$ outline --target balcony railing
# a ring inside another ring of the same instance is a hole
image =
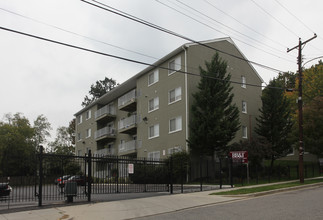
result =
[[[120,130],[128,128],[133,126],[136,125],[137,121],[137,115],[135,114],[133,115],[132,115],[129,117],[122,119],[118,122],[118,129]]]
[[[115,128],[107,127],[103,127],[105,128],[100,129],[95,132],[95,139],[96,139],[107,136],[115,136],[116,132],[115,133]]]
[[[118,108],[121,110],[130,111],[130,112],[135,110],[136,106],[136,90],[134,89],[124,95],[120,97],[119,96],[118,103]]]
[[[95,119],[96,119],[102,116],[107,114],[108,115],[115,115],[116,113],[115,107],[114,106],[106,105],[105,106],[99,109],[95,112]]]
[[[131,151],[135,151],[137,149],[141,147],[142,141],[135,140],[131,140],[133,141],[130,141],[123,143],[119,145],[119,153],[123,153]]]
[[[102,156],[111,155],[115,155],[115,149],[111,148],[103,148],[105,149],[101,149],[94,152],[94,153],[92,154],[101,156],[104,155]]]

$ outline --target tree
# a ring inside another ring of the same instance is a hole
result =
[[[55,141],[50,143],[50,146],[53,152],[58,154],[69,155],[73,155],[75,150],[74,148],[75,148],[73,141],[73,137],[71,136],[69,132],[69,129],[70,128],[61,126],[62,127],[57,128]]]
[[[257,134],[261,137],[265,138],[268,143],[270,144],[271,148],[270,161],[271,159],[271,170],[275,160],[281,157],[286,156],[291,147],[291,142],[288,137],[291,131],[293,123],[292,123],[290,103],[284,95],[284,90],[278,88],[280,87],[284,87],[283,82],[277,79],[274,79],[269,82],[268,88],[267,86],[263,91],[262,98],[262,107],[260,110],[261,115],[257,119],[257,126],[255,130]],[[277,88],[273,88],[271,87],[279,87]]]
[[[227,145],[234,137],[240,126],[238,109],[235,104],[232,104],[233,95],[231,92],[233,87],[230,84],[231,75],[226,73],[227,63],[220,58],[218,53],[216,53],[210,62],[205,62],[206,70],[200,68],[201,79],[198,85],[198,91],[193,94],[192,116],[190,123],[190,136],[188,141],[192,153],[196,155],[206,155],[214,157],[216,152],[219,155],[227,150]]]
[[[114,79],[105,77],[103,80],[96,81],[96,83],[91,85],[91,87],[89,93],[89,97],[87,94],[84,98],[84,101],[82,102],[82,106],[85,107],[102,96],[109,91],[110,91],[118,85]]]
[[[39,115],[34,122],[34,142],[37,150],[39,146],[40,145],[46,143],[46,138],[51,136],[50,133],[51,128],[51,124],[49,123],[47,118],[43,115]]]
[[[323,132],[322,121],[322,101],[323,93],[322,95],[323,87],[323,62],[320,60],[318,63],[303,71],[303,84],[302,88],[303,92],[303,138],[305,151],[315,154],[319,156],[323,156],[322,143]],[[295,100],[297,100],[299,94],[297,90],[299,81],[296,77],[295,84],[295,88],[293,92],[285,92],[285,96],[292,102],[290,103],[295,103],[292,108],[293,110],[293,119],[294,123],[293,130],[293,141],[296,143],[299,139],[298,109]]]
[[[252,139],[250,142],[249,140],[243,141],[238,142],[240,143],[235,143],[230,146],[230,151],[247,151],[248,153],[248,161],[250,161],[252,167],[256,167],[256,166],[260,167],[263,160],[264,159],[265,159],[271,154],[271,150],[270,146],[267,141],[263,138],[258,138],[256,139]]]
[[[7,176],[12,176],[33,174],[35,167],[35,150],[33,142],[34,134],[34,128],[32,128],[28,119],[23,116],[19,113],[17,113],[13,116],[8,114],[6,116],[6,121],[1,121],[0,124],[0,175]]]

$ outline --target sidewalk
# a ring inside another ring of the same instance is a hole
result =
[[[4,214],[0,214],[0,220],[14,220],[25,219],[42,220],[46,219],[50,220],[57,219],[71,219],[75,220],[96,219],[110,219],[115,220],[126,219],[130,219],[147,216],[176,211],[214,204],[240,200],[241,200],[249,196],[236,196],[236,197],[209,195],[214,192],[219,192],[220,190],[214,190],[212,191],[207,191],[192,193],[168,195],[164,195],[146,198],[135,199],[87,204],[67,206],[53,208],[39,209],[35,210]],[[233,190],[230,188],[221,190],[222,191]],[[303,187],[310,187],[310,185],[306,185]]]

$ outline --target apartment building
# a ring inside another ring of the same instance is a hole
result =
[[[190,110],[193,102],[192,94],[196,92],[200,77],[182,73],[186,72],[199,74],[199,66],[205,69],[205,61],[210,61],[215,51],[199,44],[193,43],[187,43],[176,49],[153,64],[140,72],[100,98],[75,114],[76,120],[76,155],[83,155],[89,151],[95,154],[104,155],[114,155],[149,158],[154,159],[165,158],[174,152],[181,151],[189,151],[187,141],[189,133]],[[255,118],[259,115],[259,109],[261,105],[261,87],[248,86],[248,84],[261,86],[262,80],[254,68],[246,61],[244,56],[229,37],[201,42],[204,44],[224,52],[219,53],[222,59],[226,60],[228,65],[227,70],[232,75],[231,80],[242,84],[233,84],[234,101],[240,110],[241,129],[237,134],[233,142],[252,138],[254,128],[256,124]],[[242,59],[235,58],[240,56]]]

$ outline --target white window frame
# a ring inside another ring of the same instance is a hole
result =
[[[247,102],[246,101],[242,101],[242,113],[247,113]]]
[[[152,152],[148,152],[148,156],[147,154],[148,160],[159,161],[160,159],[160,151],[154,151]]]
[[[156,70],[155,70],[149,74],[148,75],[148,86],[150,86],[158,82],[159,80],[159,73],[158,69]],[[150,78],[152,76],[153,76],[153,80],[151,83]]]
[[[171,75],[177,71],[181,69],[181,56],[180,56],[176,57],[177,58],[171,60],[168,64],[168,75]]]
[[[78,115],[80,116],[77,116],[77,124],[81,124],[82,122],[82,115]]]
[[[169,120],[169,133],[172,133],[177,132],[182,130],[182,116],[178,116],[178,117],[173,118]],[[175,123],[175,129],[173,130],[171,130],[171,124],[173,120]]]
[[[148,113],[149,113],[158,109],[159,109],[159,97],[155,97],[155,98],[149,100],[148,103]],[[150,103],[153,102],[153,109],[150,109]]]
[[[241,86],[242,88],[246,88],[246,77],[245,76],[241,76]]]
[[[154,124],[156,125],[149,126],[148,129],[148,139],[152,139],[158,137],[159,137],[159,124]],[[151,134],[151,128],[153,128],[153,134]]]
[[[248,137],[248,130],[247,126],[242,126],[242,138],[247,139]]]
[[[181,87],[176,87],[178,88],[173,89],[168,92],[168,104],[171,104],[181,100],[182,98],[182,94]],[[171,100],[171,93],[174,92],[174,101]]]
[[[86,138],[92,137],[91,136],[91,128],[87,129],[86,130]]]
[[[81,133],[77,133],[77,141],[81,141],[82,139]]]
[[[86,120],[90,119],[91,117],[91,110],[88,110],[86,113]]]

